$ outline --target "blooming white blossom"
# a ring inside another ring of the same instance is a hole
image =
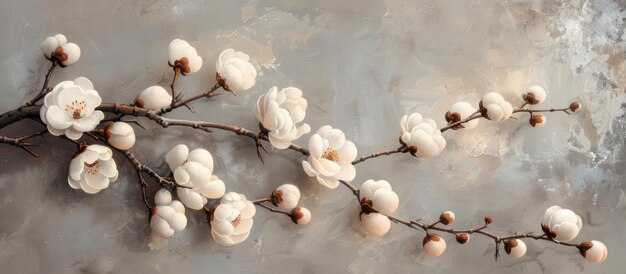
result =
[[[568,241],[574,239],[578,234],[582,226],[582,219],[572,211],[568,209],[564,209],[556,205],[547,209],[542,220],[542,230],[555,240],[562,241]]]
[[[150,222],[151,230],[157,235],[164,238],[169,238],[176,232],[183,231],[187,224],[187,219],[185,215],[185,209],[182,203],[172,199],[171,193],[165,189],[160,189],[155,196],[155,204],[157,205],[152,208],[152,216]]]
[[[254,204],[246,199],[244,195],[233,192],[229,192],[224,195],[221,200],[219,205],[213,209],[210,217],[211,233],[214,240],[219,244],[225,246],[229,246],[240,243],[248,238],[253,222],[253,217],[256,212]]]
[[[173,39],[169,45],[169,61],[170,65],[181,68],[181,72],[183,75],[187,74],[191,74],[197,72],[202,66],[203,60],[197,53],[196,49],[187,42],[187,41],[179,39]]]
[[[101,98],[96,90],[94,90],[93,85],[90,80],[84,77],[80,77],[72,81],[64,81],[56,85],[51,92],[47,93],[44,99],[44,104],[40,110],[40,118],[47,126],[48,130],[52,135],[59,136],[64,134],[69,138],[75,140],[79,139],[83,133],[94,129],[104,117],[103,111],[95,110],[101,103]]]
[[[124,122],[114,122],[114,123],[107,125],[104,130],[104,133],[107,138],[108,142],[114,147],[121,150],[127,150],[133,147],[135,143],[136,139],[133,128],[128,124]]]
[[[230,48],[225,50],[220,54],[216,63],[216,78],[219,84],[226,90],[234,92],[239,92],[247,90],[254,86],[256,80],[257,72],[253,65],[249,61],[249,56],[242,52]]]
[[[547,118],[543,115],[538,114],[536,115],[531,115],[531,116],[529,120],[529,124],[533,127],[538,128],[542,127],[546,124]]]
[[[467,102],[463,101],[459,101],[461,102],[457,102],[451,106],[450,110],[446,113],[445,118],[448,123],[454,123],[462,120],[469,117],[473,114],[476,113],[477,109]],[[467,122],[452,128],[455,129],[459,129],[463,128],[468,130],[476,127],[481,119],[474,119]]]
[[[387,233],[390,227],[390,221],[386,216],[394,213],[398,206],[399,202],[397,194],[393,191],[391,186],[387,181],[383,180],[373,181],[375,180],[368,180],[361,185],[359,194],[361,199],[362,209],[362,213],[360,217],[362,229],[368,234],[376,236],[382,236]]]
[[[400,125],[401,127],[401,140],[410,150],[411,154],[417,157],[432,157],[441,153],[446,146],[446,141],[443,137],[434,120],[430,119],[424,119],[420,113],[415,112],[409,115],[404,115],[401,119]]]
[[[546,97],[546,92],[544,88],[540,86],[535,85],[528,88],[522,95],[522,99],[527,103],[531,105],[541,104],[541,103],[545,102],[547,95]]]
[[[283,184],[274,190],[271,196],[271,201],[274,205],[282,208],[291,209],[296,207],[298,203],[301,196],[299,189],[295,185],[291,184]]]
[[[605,244],[599,241],[593,240],[591,241],[586,241],[582,243],[579,247],[581,255],[590,262],[595,263],[600,263],[604,261],[608,255],[608,250]]]
[[[305,117],[307,105],[307,100],[302,97],[302,91],[294,87],[289,87],[278,91],[274,85],[266,94],[261,95],[258,99],[255,109],[256,117],[262,125],[268,132],[269,141],[275,148],[282,149],[288,148],[292,142],[311,130],[310,126],[305,123],[301,123]]]
[[[51,36],[47,38],[41,43],[40,47],[46,58],[51,59],[51,60],[56,59],[60,64],[63,67],[71,65],[78,61],[80,57],[81,53],[80,47],[73,43],[67,43],[66,37],[62,34],[56,34],[58,35]]]
[[[514,258],[519,258],[526,254],[527,249],[526,245],[522,240],[518,239],[511,239],[509,240],[505,240],[504,243],[505,250],[508,255]]]
[[[75,189],[82,189],[85,193],[94,194],[108,187],[110,183],[116,181],[119,175],[115,161],[112,158],[112,152],[110,148],[100,145],[91,145],[83,147],[81,152],[77,153],[71,161],[69,167],[69,171],[68,182],[71,187]]]
[[[311,218],[311,213],[307,208],[301,207],[297,207],[292,210],[290,215],[292,220],[295,224],[304,225],[308,224],[310,222]]]
[[[170,150],[166,155],[166,161],[174,175],[174,178],[177,184],[189,188],[177,187],[177,193],[180,200],[187,208],[198,210],[202,209],[209,199],[216,199],[222,197],[225,191],[225,184],[216,176],[212,174],[214,166],[212,156],[210,152],[204,149],[195,149],[190,152],[187,146],[183,144],[179,144]]]
[[[490,120],[498,122],[499,121],[503,121],[507,119],[512,115],[513,109],[512,105],[502,97],[503,96],[496,92],[491,92],[483,96],[480,102],[479,107],[481,112],[484,117]]]
[[[302,162],[303,168],[309,177],[315,177],[320,184],[329,188],[336,188],[339,184],[339,180],[352,181],[356,175],[356,171],[352,163],[356,158],[357,154],[356,146],[351,141],[347,141],[343,132],[338,129],[334,129],[328,125],[324,125],[309,140],[309,147],[310,155],[307,161]]]
[[[446,249],[446,243],[444,239],[442,238],[437,234],[429,234],[431,233],[427,234],[423,240],[423,246],[425,253],[429,256],[434,257],[438,257],[442,255],[445,251]]]
[[[166,107],[170,105],[172,101],[172,97],[168,91],[164,88],[160,86],[152,86],[145,89],[136,97],[134,102],[136,106],[149,109],[157,110]]]

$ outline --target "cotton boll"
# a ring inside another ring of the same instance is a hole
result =
[[[73,43],[69,43],[62,46],[63,53],[67,56],[64,60],[62,58],[61,62],[63,66],[68,66],[73,64],[77,62],[79,59],[81,55],[81,51],[79,46]]]
[[[220,54],[216,63],[216,79],[221,86],[226,90],[231,91],[235,93],[244,91],[249,89],[255,85],[257,72],[253,65],[249,61],[249,56],[242,52],[236,51],[230,48],[225,50]]]
[[[275,189],[271,197],[271,201],[274,205],[279,207],[288,209],[295,208],[299,201],[301,195],[299,189],[295,185],[289,184],[284,184]]]
[[[172,97],[169,92],[160,86],[152,86],[142,91],[135,99],[134,104],[138,107],[140,107],[155,110],[157,110],[171,105]]]
[[[580,244],[579,247],[580,252],[583,257],[590,262],[595,263],[600,263],[604,261],[608,255],[608,250],[605,244],[599,241],[594,240],[590,241],[586,241]]]
[[[375,213],[371,213],[369,214],[365,214],[361,215],[361,226],[362,230],[368,234],[373,236],[380,237],[386,234],[390,230],[391,224],[389,218],[381,214]]]
[[[189,153],[189,148],[184,144],[179,144],[174,147],[166,154],[165,159],[171,171],[174,171],[186,161],[188,157]]]
[[[530,118],[529,123],[532,127],[539,128],[543,127],[546,123],[547,119],[544,115],[532,115]]]
[[[525,244],[522,240],[518,239],[510,239],[512,240],[508,240],[504,241],[504,245],[506,253],[510,256],[514,258],[519,258],[526,254],[527,248]]]
[[[305,225],[309,223],[311,219],[311,213],[307,208],[301,207],[295,207],[291,212],[291,217],[292,221],[296,224],[303,225]]]
[[[460,121],[469,117],[476,112],[476,109],[470,104],[461,100],[460,102],[457,102],[451,106],[450,110],[446,113],[445,118],[448,123],[454,123]],[[469,130],[474,128],[479,124],[480,119],[474,119],[456,127],[453,127],[454,130],[463,128]]]
[[[483,97],[480,102],[479,107],[482,115],[486,118],[490,120],[498,122],[503,121],[507,119],[512,115],[513,109],[512,105],[507,101],[498,93],[494,92],[490,92]]]
[[[431,257],[438,257],[442,255],[445,251],[446,249],[446,243],[444,239],[442,238],[437,234],[427,234],[427,235],[423,240],[423,247],[426,254]]]
[[[545,102],[547,95],[546,97],[546,92],[544,88],[540,86],[530,86],[522,95],[522,99],[527,103],[531,105],[541,104],[541,103]]]
[[[197,53],[196,49],[187,42],[187,41],[179,39],[175,39],[171,41],[168,50],[169,60],[169,64],[179,69],[183,75],[187,74],[191,74],[197,72],[201,68],[202,64],[202,59]]]
[[[373,193],[375,194],[371,198],[372,203],[374,208],[380,212],[384,214],[390,214],[394,212],[397,208],[399,203],[399,199],[396,193],[391,190],[387,189],[380,189]]]
[[[109,143],[114,147],[121,150],[127,150],[133,147],[135,143],[135,136],[133,128],[128,124],[124,122],[116,122],[109,125],[105,128],[105,134],[107,138]]]

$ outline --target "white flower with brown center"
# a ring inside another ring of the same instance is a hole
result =
[[[401,143],[405,145],[409,148],[412,155],[418,157],[432,157],[441,153],[446,146],[446,141],[443,137],[434,120],[430,119],[423,119],[422,115],[416,112],[409,115],[404,115],[401,120],[400,124],[401,128]]]
[[[526,244],[521,240],[519,239],[509,239],[511,240],[507,240],[503,241],[504,245],[505,251],[508,255],[514,258],[519,258],[526,254],[527,248]]]
[[[445,116],[446,121],[450,124],[455,123],[467,118],[476,113],[477,109],[476,109],[470,104],[464,101],[460,101],[452,105],[450,109]],[[469,130],[474,128],[479,124],[480,119],[474,119],[464,123],[451,128],[455,130],[463,128]]]
[[[242,242],[247,239],[253,224],[253,217],[256,212],[254,204],[247,200],[243,194],[233,192],[229,192],[222,197],[220,204],[213,208],[210,215],[211,233],[214,240],[219,244],[223,246],[231,246]]]
[[[185,209],[182,203],[172,199],[171,193],[165,189],[160,189],[155,195],[155,205],[152,209],[152,214],[150,224],[153,233],[164,238],[169,238],[176,232],[183,231],[187,224],[187,219],[185,215]]]
[[[177,187],[177,194],[181,202],[187,207],[191,209],[198,210],[202,209],[209,199],[217,199],[223,196],[225,192],[225,183],[216,176],[212,174],[214,166],[212,156],[210,152],[204,149],[195,149],[190,152],[186,145],[180,144],[171,149],[166,155],[166,161],[174,175],[174,178],[177,184],[184,187]]]
[[[170,106],[172,101],[172,97],[168,91],[164,88],[160,86],[152,86],[145,89],[135,98],[134,102],[135,106],[154,110],[158,110],[165,107]]]
[[[578,102],[572,102],[569,107],[569,111],[570,110],[573,112],[579,112],[582,108],[582,104]]]
[[[547,97],[546,92],[544,88],[540,86],[530,86],[522,95],[522,99],[527,103],[531,105],[542,104],[540,103],[546,102],[545,101]]]
[[[423,247],[426,254],[431,257],[439,257],[445,252],[446,248],[446,243],[444,239],[442,238],[437,234],[432,234],[428,233],[423,240]]]
[[[248,90],[255,85],[257,72],[253,65],[249,61],[249,56],[242,52],[230,48],[225,50],[220,54],[216,63],[216,79],[221,86],[227,91],[231,91],[235,93]]]
[[[170,66],[180,69],[180,71],[183,75],[190,74],[197,72],[202,66],[203,60],[197,53],[196,49],[187,42],[187,41],[179,39],[173,39],[169,45],[169,62]]]
[[[584,258],[593,263],[600,263],[604,261],[608,255],[608,250],[605,244],[599,241],[593,240],[591,241],[586,241],[580,244],[578,247],[581,254]]]
[[[558,241],[568,241],[574,239],[578,234],[582,227],[582,221],[580,217],[571,210],[562,208],[556,205],[547,209],[545,213],[541,224],[542,226],[542,230],[552,238]]]
[[[479,104],[479,108],[483,116],[488,119],[496,122],[503,121],[507,119],[511,116],[513,112],[513,108],[511,104],[502,97],[503,96],[496,92],[490,92],[483,97]]]
[[[320,184],[329,188],[336,188],[339,184],[339,180],[348,181],[352,181],[356,175],[356,171],[352,163],[356,158],[357,154],[357,150],[355,146],[351,141],[347,141],[343,132],[338,129],[334,129],[328,125],[324,125],[309,139],[309,147],[310,155],[307,161],[302,162],[303,168],[309,177],[315,177]]]
[[[273,205],[283,208],[290,209],[295,208],[297,205],[301,196],[299,189],[295,185],[291,184],[283,184],[275,189],[272,193],[271,197],[271,201]]]
[[[69,139],[76,140],[82,136],[83,132],[93,131],[104,117],[103,111],[95,110],[101,103],[101,98],[91,82],[86,77],[80,77],[72,81],[64,81],[56,85],[51,92],[47,93],[44,99],[44,104],[40,110],[40,118],[46,124],[49,131],[52,135],[59,136],[65,134]]]
[[[135,143],[136,139],[133,128],[127,123],[119,121],[121,122],[115,122],[108,125],[104,128],[103,132],[109,143],[109,144],[118,149],[123,150],[127,150],[133,147]]]
[[[271,145],[278,149],[285,149],[289,147],[293,141],[297,139],[311,130],[309,125],[301,122],[304,120],[307,106],[307,101],[302,96],[302,92],[299,88],[289,87],[278,91],[274,85],[267,93],[260,96],[257,102],[255,109],[256,117],[262,125],[268,132],[268,135]]]
[[[69,164],[69,171],[68,182],[71,187],[75,189],[82,189],[85,193],[94,194],[108,187],[110,183],[118,179],[118,172],[116,164],[112,157],[112,152],[110,148],[100,145],[90,145],[82,147],[80,152],[76,154]]]
[[[393,191],[391,186],[387,181],[383,180],[373,181],[375,180],[368,180],[360,186],[359,196],[361,199],[361,207],[360,220],[362,230],[368,234],[379,237],[382,236],[388,232],[390,227],[390,221],[387,216],[394,213],[398,206],[399,202],[397,194]]]
[[[51,36],[47,38],[41,43],[40,47],[46,58],[53,61],[56,61],[61,67],[65,67],[73,64],[79,60],[81,53],[79,46],[73,43],[67,43],[66,37],[62,34],[56,34],[58,35]]]

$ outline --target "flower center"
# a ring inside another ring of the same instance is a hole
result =
[[[96,161],[90,164],[86,163],[84,164],[85,170],[86,173],[89,174],[93,175],[97,173],[99,169],[99,160],[96,160]]]
[[[85,113],[84,111],[86,106],[85,102],[83,101],[75,100],[70,103],[71,104],[66,105],[65,109],[66,113],[67,113],[75,119],[78,119],[83,117]]]
[[[337,152],[334,150],[329,148],[327,149],[326,149],[322,155],[323,156],[321,157],[334,162],[338,162],[339,160],[339,156]]]
[[[241,215],[237,215],[239,216],[231,222],[232,226],[235,228],[241,223],[241,217],[242,219]]]

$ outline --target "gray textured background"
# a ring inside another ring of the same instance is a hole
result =
[[[0,273],[145,272],[291,272],[324,273],[348,272],[509,273],[621,273],[626,265],[626,203],[624,199],[624,109],[626,81],[624,30],[626,13],[625,0],[511,1],[320,0],[226,1],[89,1],[85,0],[41,1],[2,0],[0,12],[0,112],[17,107],[39,88],[48,65],[39,52],[39,43],[48,36],[61,32],[83,49],[79,63],[55,73],[51,84],[83,75],[91,79],[105,101],[129,101],[145,88],[155,84],[167,85],[173,76],[167,65],[167,45],[174,38],[186,39],[197,48],[205,63],[200,73],[179,80],[179,89],[188,95],[213,85],[214,61],[221,50],[229,46],[249,53],[260,71],[255,88],[239,96],[224,96],[194,104],[198,111],[195,115],[183,108],[170,115],[174,117],[226,122],[257,129],[252,107],[259,95],[273,85],[301,87],[310,105],[306,120],[315,128],[328,123],[340,128],[356,143],[361,155],[396,146],[401,115],[417,110],[441,123],[446,109],[457,100],[477,102],[482,94],[496,90],[517,101],[516,92],[532,84],[544,85],[549,93],[545,107],[561,107],[579,99],[585,107],[578,115],[550,114],[545,128],[531,129],[523,116],[502,124],[484,122],[471,132],[447,132],[448,148],[437,158],[419,160],[402,154],[358,164],[356,184],[368,179],[388,179],[402,200],[397,215],[432,219],[445,209],[457,212],[456,226],[478,225],[487,212],[495,217],[494,230],[504,233],[527,230],[539,231],[539,222],[545,208],[556,203],[577,211],[585,223],[578,239],[598,239],[608,244],[609,257],[602,265],[587,264],[574,250],[543,242],[527,241],[528,253],[523,259],[493,261],[493,242],[473,235],[470,245],[459,246],[448,236],[448,251],[438,259],[426,258],[418,246],[424,234],[395,225],[387,236],[380,239],[365,237],[357,231],[357,206],[346,189],[329,190],[309,181],[298,163],[303,158],[293,151],[275,151],[264,166],[255,157],[253,143],[224,132],[207,133],[175,128],[164,131],[145,120],[146,131],[137,130],[139,142],[134,149],[142,160],[164,172],[163,153],[180,142],[205,147],[214,153],[218,174],[227,184],[227,189],[246,193],[249,197],[261,197],[278,185],[289,181],[303,187],[303,204],[313,211],[313,222],[304,228],[292,225],[288,219],[259,209],[249,240],[232,248],[221,248],[212,241],[203,212],[188,212],[189,226],[160,251],[149,250],[149,228],[133,170],[121,157],[116,158],[123,175],[108,189],[93,197],[71,189],[66,182],[67,168],[74,146],[50,137],[39,139],[41,157],[33,160],[17,148],[0,146]],[[26,122],[1,130],[0,134],[18,136],[39,126]],[[309,134],[297,143],[306,145]]]

